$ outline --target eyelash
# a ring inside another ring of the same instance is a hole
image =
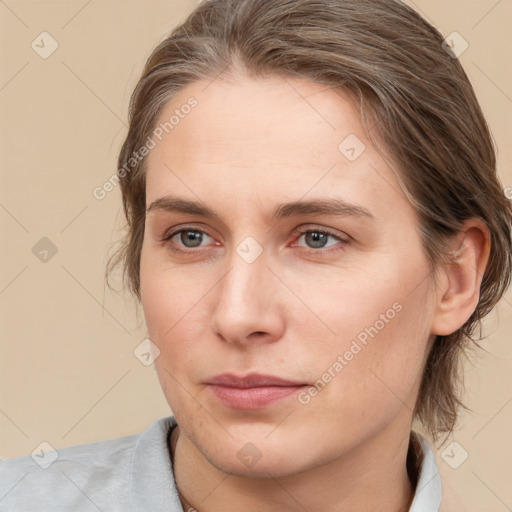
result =
[[[202,248],[192,248],[184,249],[178,248],[172,240],[175,236],[183,232],[191,231],[196,233],[200,233],[209,236],[206,232],[191,226],[186,226],[174,231],[170,233],[166,232],[162,237],[161,241],[166,243],[173,252],[178,253],[186,253],[199,252]],[[326,228],[316,229],[318,228],[309,228],[293,232],[293,236],[297,238],[297,240],[304,235],[310,233],[317,233],[329,236],[344,244],[350,243],[349,239],[345,240],[333,232]],[[334,249],[330,246],[326,248],[321,248],[315,249],[302,246],[302,250],[312,254],[335,252],[340,250],[344,250],[344,248],[338,248]]]

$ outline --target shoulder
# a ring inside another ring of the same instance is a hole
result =
[[[143,464],[145,455],[157,451],[161,465],[165,465],[167,435],[174,422],[172,417],[159,419],[142,433],[114,439],[62,448],[58,450],[40,451],[26,456],[0,460],[0,512],[22,511],[89,510],[130,510],[131,489],[134,479],[134,472]]]

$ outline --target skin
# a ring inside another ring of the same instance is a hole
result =
[[[417,215],[400,188],[392,170],[366,137],[357,110],[346,95],[310,81],[277,77],[255,80],[239,74],[235,81],[195,82],[168,103],[158,122],[164,122],[193,95],[199,103],[148,155],[146,207],[166,195],[197,202],[215,211],[218,218],[152,208],[147,214],[141,258],[141,295],[149,336],[161,352],[155,363],[162,389],[179,425],[180,434],[174,453],[175,477],[185,505],[203,511],[390,511],[408,510],[414,493],[405,465],[414,407],[425,360],[435,335],[452,333],[466,321],[477,304],[479,287],[488,256],[488,234],[478,220],[469,221],[452,246],[462,254],[458,264],[440,269],[437,289],[421,245]],[[349,349],[358,335],[394,306],[401,308],[308,403],[300,403],[296,394],[260,410],[238,410],[222,404],[204,381],[224,372],[269,374],[312,385]],[[275,220],[269,215],[279,203],[337,198],[369,209],[374,219],[356,215],[306,214]],[[351,162],[337,147],[350,134],[355,134],[367,147],[357,159]],[[237,247],[250,235],[264,251],[250,264],[237,253]],[[198,230],[199,246],[187,244],[186,233],[161,241],[171,228]],[[236,455],[251,442],[262,457],[250,467]],[[327,229],[336,235],[323,237],[316,232]]]

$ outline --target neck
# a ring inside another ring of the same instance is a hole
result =
[[[171,450],[176,481],[184,511],[211,512],[232,512],[242,510],[249,512],[263,512],[277,510],[284,512],[296,512],[306,510],[310,512],[346,512],[356,510],[371,510],[375,512],[408,512],[413,498],[416,477],[409,478],[407,467],[411,468],[410,458],[413,450],[409,451],[409,439],[406,435],[401,442],[392,441],[398,437],[388,435],[384,432],[352,450],[342,458],[324,465],[296,474],[278,478],[258,478],[242,477],[226,474],[211,464],[185,435],[181,435],[177,426],[171,438]]]

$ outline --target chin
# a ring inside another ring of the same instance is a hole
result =
[[[261,446],[261,449],[251,444],[245,444],[241,448],[230,446],[225,450],[221,445],[212,453],[203,453],[211,464],[224,473],[243,478],[270,478],[268,477],[280,478],[292,475],[303,471],[308,468],[303,467],[304,459],[301,463],[295,459],[297,449],[293,448],[289,454],[287,448],[283,447],[278,451]]]
[[[307,450],[302,450],[296,447],[301,446],[307,447],[311,440],[299,439],[284,428],[279,432],[265,424],[250,424],[228,428],[232,438],[224,431],[216,430],[212,432],[198,431],[194,428],[189,434],[189,438],[196,447],[209,462],[220,471],[234,476],[254,478],[285,477],[307,470],[321,464],[320,455],[317,450],[309,455]],[[319,460],[309,460],[314,456]]]

